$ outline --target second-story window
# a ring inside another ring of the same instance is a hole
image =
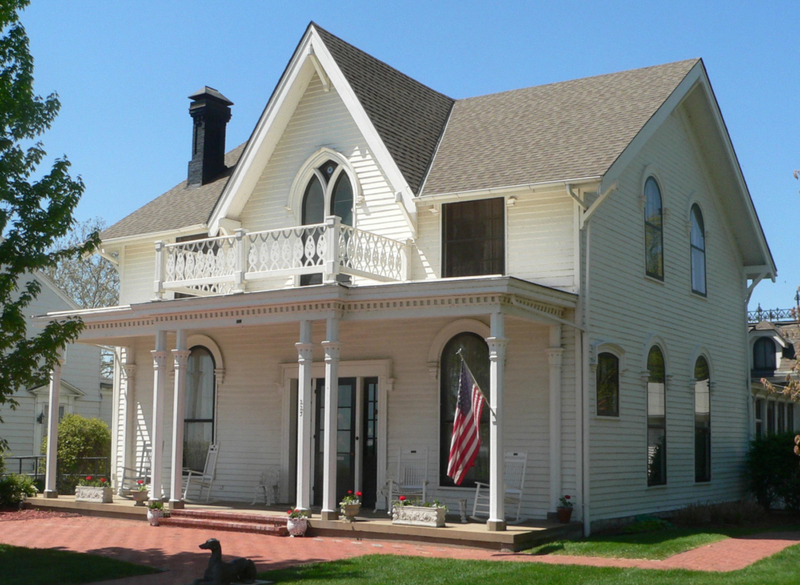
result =
[[[706,295],[706,266],[705,235],[704,224],[702,214],[698,206],[696,204],[691,207],[691,233],[690,238],[691,260],[691,277],[692,291],[702,295]]]
[[[499,274],[505,274],[505,207],[503,198],[489,199],[446,204],[442,206],[443,214],[443,240],[442,244],[443,262],[443,277],[454,277]]]
[[[649,177],[645,184],[645,252],[646,274],[660,280],[664,280],[663,233],[663,224],[662,201],[660,189],[654,177]]]
[[[312,225],[324,223],[326,215],[334,215],[340,218],[342,225],[353,226],[353,187],[349,178],[343,167],[332,160],[329,160],[315,169],[306,187],[301,208],[302,215],[301,220],[303,225]],[[320,284],[322,280],[322,273],[302,275],[300,285]],[[312,234],[304,237],[317,238],[320,234]],[[314,262],[316,263],[318,259],[315,255]]]
[[[598,358],[597,373],[597,416],[619,417],[619,358],[611,353],[605,352],[599,354]]]

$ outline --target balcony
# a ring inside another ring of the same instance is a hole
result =
[[[409,280],[408,244],[341,224],[338,216],[326,217],[325,223],[258,232],[236,231],[234,235],[209,238],[171,244],[156,242],[155,294],[162,299],[164,292],[171,291],[198,296],[207,296],[282,287],[289,283],[288,279],[305,275],[321,274],[324,283],[336,282],[339,275],[364,278],[372,281],[391,282]],[[270,279],[287,279],[280,283]]]

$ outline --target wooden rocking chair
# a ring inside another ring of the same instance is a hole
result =
[[[210,444],[208,450],[203,472],[199,472],[191,470],[187,471],[183,478],[186,480],[183,496],[183,500],[187,500],[187,495],[192,484],[199,485],[198,499],[202,497],[203,487],[207,490],[205,501],[208,503],[215,476],[215,470],[219,448],[219,444]]]
[[[514,523],[520,523],[521,506],[526,472],[527,452],[506,452],[504,457],[505,463],[505,504],[516,505],[516,518]],[[476,482],[476,491],[472,515],[473,519],[480,520],[479,515],[489,517],[489,485],[481,482]]]

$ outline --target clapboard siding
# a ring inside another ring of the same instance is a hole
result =
[[[301,224],[301,212],[298,200],[290,211],[285,208],[292,184],[305,161],[322,147],[331,148],[346,157],[355,171],[364,200],[362,204],[356,206],[355,227],[403,241],[410,236],[409,227],[394,199],[394,194],[362,135],[335,88],[325,92],[319,79],[315,74],[278,143],[257,184],[244,207],[240,218],[245,229],[255,231],[289,227]]]
[[[155,241],[144,244],[129,245],[124,248],[124,253],[121,260],[122,264],[120,284],[120,296],[119,301],[121,305],[144,302],[154,299],[155,261]]]
[[[725,193],[718,193],[707,177],[680,110],[667,119],[619,179],[619,189],[599,209],[592,221],[590,283],[590,341],[611,341],[624,348],[624,371],[620,378],[620,419],[609,420],[593,416],[596,411],[594,383],[591,379],[591,441],[590,452],[592,520],[677,508],[692,502],[734,499],[745,492],[741,466],[747,447],[747,362],[745,357],[744,306],[742,260],[730,234],[724,213]],[[652,335],[661,336],[666,346],[667,486],[646,487],[646,370],[647,340]],[[694,483],[694,415],[693,356],[699,347],[706,347],[712,371],[711,419],[712,455],[712,480],[709,485]],[[641,196],[647,168],[657,170],[665,210],[664,235],[665,277],[663,283],[644,276],[644,211]],[[689,209],[694,201],[702,207],[706,231],[708,297],[704,298],[690,292]]]
[[[281,384],[281,364],[296,363],[297,325],[293,324],[200,331],[215,340],[224,356],[225,375],[218,394],[217,431],[220,453],[213,493],[215,499],[242,501],[251,499],[258,476],[266,465],[281,465],[282,449],[282,408],[284,388]],[[442,318],[383,322],[341,322],[341,361],[392,359],[393,390],[388,394],[388,415],[387,444],[388,466],[396,466],[398,450],[404,445],[427,445],[430,453],[429,473],[432,495],[455,505],[458,497],[472,498],[473,489],[438,489],[439,383],[428,369],[427,358],[434,336],[451,321]],[[546,349],[548,345],[548,327],[510,318],[505,329],[509,339],[506,375],[506,448],[528,451],[529,460],[523,511],[526,516],[544,517],[549,510],[549,388]],[[137,371],[135,387],[137,443],[134,451],[140,454],[152,433],[152,374],[149,370],[151,340],[135,344],[135,363],[142,364]],[[163,485],[168,494],[171,442],[172,390],[173,377],[168,375],[168,387],[165,395]],[[320,343],[325,337],[324,322],[314,322],[314,362],[322,363],[324,356]],[[574,369],[571,344],[566,343],[564,371]],[[574,409],[565,398],[565,420],[571,424]],[[569,479],[575,472],[571,471],[565,475],[566,486],[573,486]],[[565,388],[574,383],[572,376],[565,376]],[[565,442],[565,452],[575,448]],[[168,346],[175,344],[170,336]],[[290,501],[287,493],[281,498]]]

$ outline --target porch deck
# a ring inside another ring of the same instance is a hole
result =
[[[510,525],[505,532],[489,532],[484,523],[471,521],[461,524],[458,514],[448,515],[447,526],[439,528],[393,525],[389,516],[381,511],[375,513],[363,509],[353,524],[343,520],[329,521],[321,520],[316,510],[309,519],[309,528],[307,536],[376,540],[394,540],[442,544],[498,550],[517,551],[558,539],[579,538],[582,534],[582,526],[578,523],[563,524],[547,520],[531,520],[519,525]],[[132,500],[116,496],[112,503],[105,504],[76,502],[74,496],[60,496],[55,499],[47,499],[40,496],[26,500],[25,507],[95,516],[100,516],[145,521],[147,508],[134,506]],[[207,504],[187,503],[186,510],[224,511],[243,514],[285,517],[286,505],[276,506],[251,505],[240,502],[214,502]]]

